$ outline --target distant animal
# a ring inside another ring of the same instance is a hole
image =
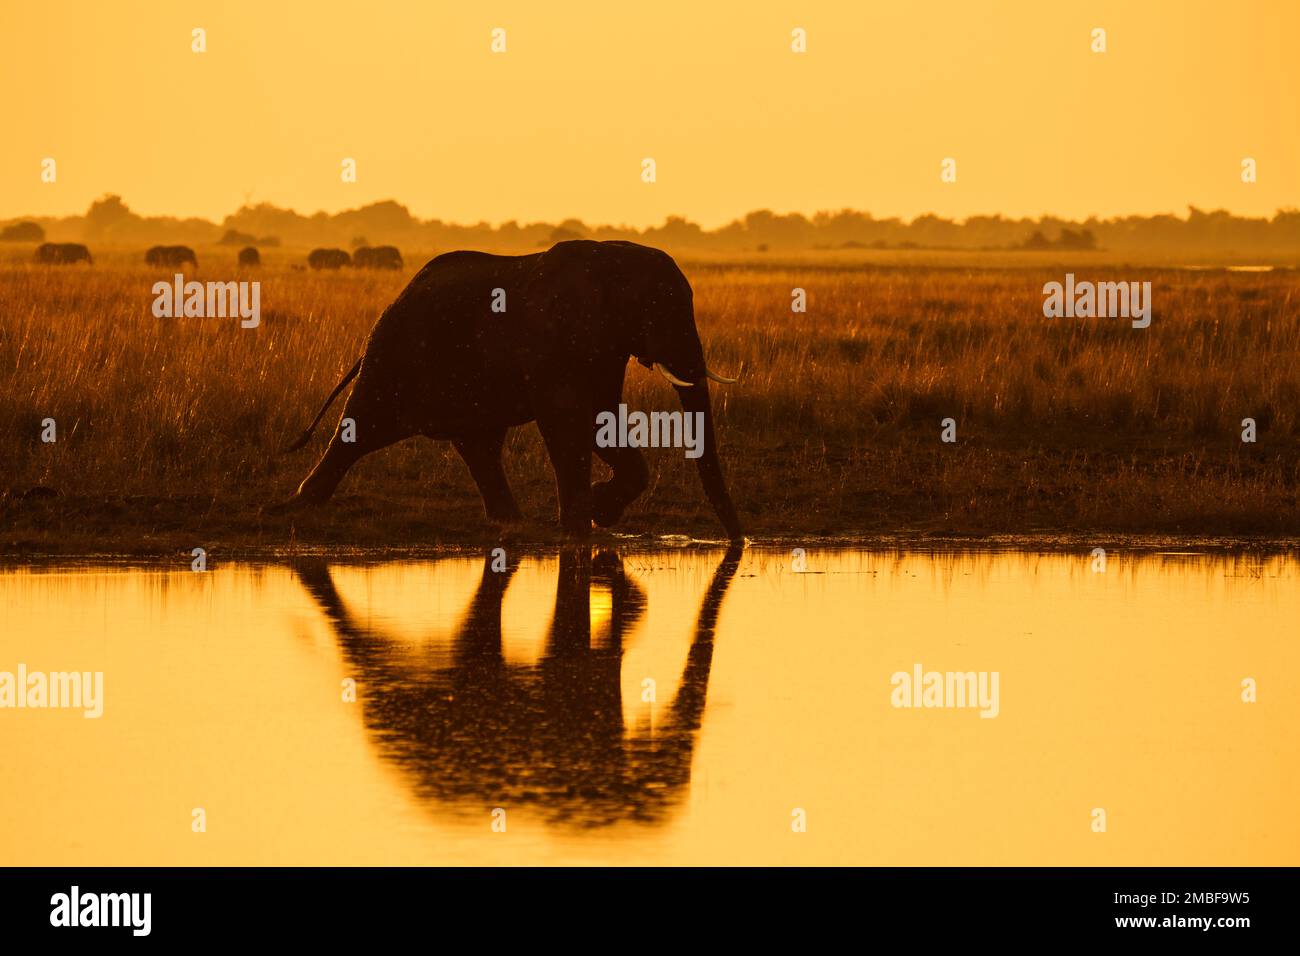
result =
[[[252,246],[241,249],[238,255],[238,264],[241,266],[261,266],[260,254],[258,249]]]
[[[391,246],[369,247],[362,246],[354,251],[353,258],[353,265],[358,268],[383,269],[400,270],[403,266],[403,261],[398,248]]]
[[[197,266],[197,261],[194,251],[187,246],[155,246],[146,251],[145,261],[149,265],[174,267],[188,263]]]
[[[93,263],[90,253],[85,245],[77,243],[51,243],[47,242],[40,245],[36,251],[35,258],[38,263],[53,264],[68,264],[84,261],[88,263]]]
[[[669,254],[631,242],[579,240],[560,243],[543,253],[510,257],[465,251],[443,254],[425,265],[375,323],[363,355],[337,385],[315,420],[289,449],[304,447],[331,403],[353,378],[357,379],[328,449],[293,497],[275,510],[327,502],[350,467],[365,455],[415,435],[451,441],[477,483],[489,520],[508,523],[520,518],[500,459],[508,428],[536,420],[556,475],[561,525],[569,535],[589,535],[593,522],[607,528],[649,485],[649,470],[637,447],[607,447],[596,442],[596,415],[620,410],[626,365],[632,356],[674,384],[683,410],[700,422],[702,445],[696,465],[706,496],[732,541],[744,537],[726,485],[715,438],[708,382],[735,382],[709,371],[696,327],[691,286]],[[593,452],[612,468],[612,478],[590,485]]]
[[[334,248],[329,249],[319,248],[314,250],[309,254],[308,263],[312,269],[338,269],[351,264],[351,258],[346,251]]]

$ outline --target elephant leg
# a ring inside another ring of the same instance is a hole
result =
[[[649,486],[649,473],[643,455],[636,448],[596,447],[594,441],[597,430],[593,415],[592,434],[594,452],[613,470],[613,477],[592,486],[593,519],[598,526],[609,527],[617,523],[626,507]],[[594,393],[596,411],[616,412],[621,401],[626,366],[622,365],[596,378]]]
[[[349,469],[364,456],[411,436],[415,432],[400,427],[389,418],[375,417],[366,419],[354,419],[356,426],[355,441],[343,441],[342,420],[320,461],[299,487],[289,504],[315,505],[328,501]],[[344,419],[350,418],[349,413],[345,411]]]
[[[596,454],[611,467],[614,473],[609,480],[595,484],[592,488],[592,518],[599,527],[610,527],[618,522],[627,506],[644,492],[649,484],[649,472],[643,455],[635,448],[607,448],[595,447]]]
[[[508,523],[520,520],[521,515],[511,492],[504,469],[501,456],[507,428],[500,428],[473,434],[453,441],[453,445],[466,464],[481,494],[487,518],[494,523]]]
[[[572,406],[547,410],[539,414],[537,421],[556,476],[561,526],[566,533],[584,538],[590,535],[592,515],[592,494],[590,486],[592,443],[589,405],[583,402],[580,408]]]

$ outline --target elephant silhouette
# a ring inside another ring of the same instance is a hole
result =
[[[650,484],[641,442],[611,441],[599,431],[600,416],[620,413],[626,367],[632,358],[661,374],[675,388],[685,422],[698,422],[699,450],[693,456],[704,493],[732,542],[743,540],[743,530],[727,487],[716,439],[709,383],[731,384],[736,381],[709,370],[695,320],[693,293],[689,282],[668,253],[631,242],[573,240],[536,254],[511,257],[464,251],[442,254],[427,263],[376,321],[363,352],[325,400],[315,418],[285,451],[303,449],[337,397],[355,380],[334,434],[320,459],[291,498],[270,506],[272,513],[319,506],[328,501],[352,466],[367,455],[415,436],[451,441],[479,488],[488,520],[505,525],[521,519],[503,467],[502,452],[509,429],[536,421],[555,474],[561,526],[569,537],[586,539],[593,525],[612,527]],[[601,458],[613,472],[611,478],[591,485],[592,455]],[[661,436],[665,445],[681,444],[670,434]]]
[[[358,268],[400,270],[403,266],[403,260],[397,247],[389,246],[369,247],[363,246],[356,249],[353,254],[353,265]]]
[[[69,264],[83,261],[89,264],[93,262],[90,252],[85,245],[77,243],[59,243],[45,242],[38,247],[35,254],[36,262],[44,264]]]
[[[326,269],[335,270],[352,264],[350,255],[345,250],[329,248],[319,248],[312,251],[308,257],[308,264],[313,270]]]
[[[169,246],[158,245],[148,249],[145,256],[146,264],[155,266],[178,267],[188,263],[197,267],[197,260],[194,251],[188,247],[179,245]]]
[[[357,681],[365,726],[384,758],[403,770],[416,797],[463,815],[527,806],[548,824],[585,830],[625,822],[656,824],[665,822],[688,788],[695,742],[705,707],[718,611],[739,563],[741,548],[734,545],[719,563],[704,596],[684,671],[666,716],[650,734],[625,732],[620,679],[624,636],[645,611],[645,593],[626,574],[617,553],[571,547],[561,552],[554,609],[542,657],[537,664],[507,663],[502,651],[501,605],[517,564],[495,572],[488,554],[477,590],[455,634],[449,665],[416,672],[397,659],[392,642],[350,610],[338,592],[324,559],[296,561],[294,572],[329,621]],[[593,580],[608,586],[612,599],[609,640],[593,648],[588,593]]]

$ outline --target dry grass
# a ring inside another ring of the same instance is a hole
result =
[[[853,266],[815,261],[784,266],[686,263],[710,364],[743,380],[715,392],[722,446],[738,505],[753,535],[847,534],[903,528],[965,533],[1084,530],[1296,535],[1300,530],[1296,491],[1300,453],[1300,272],[1244,273],[1096,267],[1077,269],[1082,279],[1152,280],[1156,315],[1149,330],[1133,330],[1124,319],[1043,319],[1041,286],[1065,269]],[[198,543],[275,545],[289,539],[362,544],[409,544],[477,540],[488,534],[474,487],[450,446],[415,440],[370,457],[348,477],[332,510],[291,522],[259,516],[259,505],[285,497],[309,469],[329,429],[306,452],[278,455],[359,353],[368,329],[424,258],[410,255],[404,274],[303,272],[272,256],[262,271],[262,326],[243,331],[233,319],[155,319],[150,312],[154,274],[132,253],[98,254],[94,267],[39,267],[15,260],[0,262],[0,469],[0,548],[156,550]],[[679,454],[651,452],[652,489],[627,515],[627,531],[717,532],[692,470]],[[532,426],[512,433],[507,463],[522,508],[542,524],[554,519],[550,469]],[[671,390],[633,364],[626,399],[633,407],[672,407]],[[233,251],[200,250],[201,278],[234,279]],[[790,292],[795,285],[808,290],[809,313],[790,314]],[[940,418],[958,421],[957,445],[939,443]],[[50,416],[58,422],[59,442],[40,443],[40,422]],[[1258,421],[1259,442],[1242,444],[1240,421]],[[32,488],[54,488],[59,497],[29,495]]]

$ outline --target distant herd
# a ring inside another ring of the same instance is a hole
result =
[[[36,261],[40,263],[55,264],[64,264],[82,262],[92,263],[89,251],[85,245],[74,243],[53,243],[47,242],[40,245],[36,251]]]
[[[403,269],[403,260],[398,249],[392,246],[367,247],[362,245],[351,255],[344,250],[335,248],[319,248],[312,251],[306,260],[309,268],[334,270],[344,267],[396,270]],[[35,261],[44,264],[94,263],[87,246],[79,243],[60,243],[44,242],[36,248]],[[149,248],[145,254],[145,264],[152,266],[177,267],[187,265],[198,266],[196,254],[190,247],[178,245],[166,246],[159,245]],[[238,254],[238,265],[244,267],[261,266],[261,258],[258,248],[250,246],[242,249]]]
[[[403,261],[398,249],[392,246],[368,247],[359,247],[350,257],[346,251],[339,249],[317,249],[311,252],[308,258],[308,265],[314,269],[337,269],[348,266],[359,268],[400,270],[403,266]]]

